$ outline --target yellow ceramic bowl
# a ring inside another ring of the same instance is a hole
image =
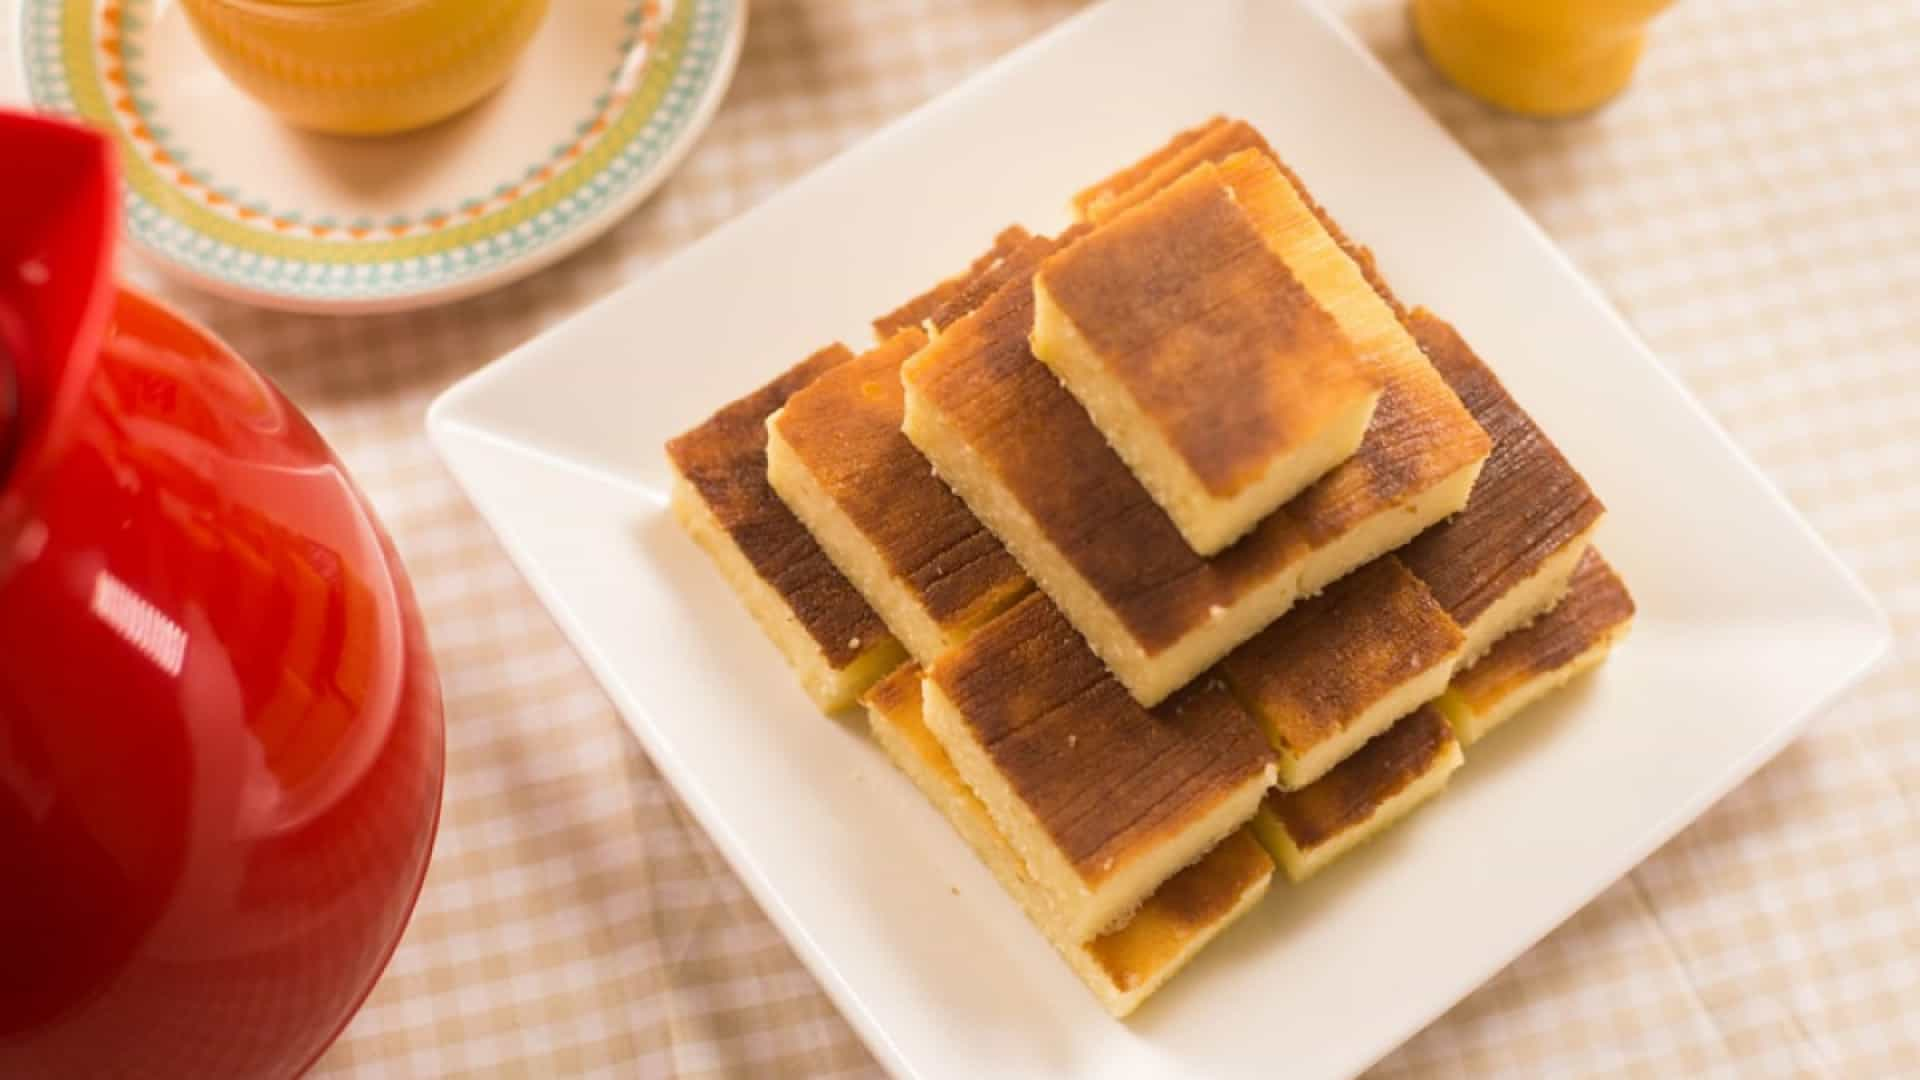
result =
[[[1516,112],[1541,116],[1564,116],[1587,111],[1607,101],[1629,83],[1642,52],[1648,23],[1672,0],[1412,0],[1413,20],[1422,45],[1433,64],[1460,86],[1491,103]]]
[[[239,87],[291,124],[318,131],[345,134],[380,134],[407,130],[436,122],[478,101],[503,81],[546,13],[549,0],[181,0],[199,37],[216,63]]]

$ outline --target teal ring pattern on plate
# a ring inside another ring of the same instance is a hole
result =
[[[730,41],[743,17],[745,0],[677,0],[691,5],[685,44],[670,72],[657,71],[656,57],[649,57],[637,86],[660,77],[668,80],[641,126],[606,164],[569,194],[527,220],[443,251],[380,261],[334,262],[278,256],[240,247],[196,229],[129,185],[123,199],[129,234],[143,246],[205,278],[241,289],[315,302],[391,299],[454,287],[562,241],[644,183],[651,183],[662,160],[686,135],[701,104],[716,92]],[[72,81],[72,64],[61,24],[71,3],[86,3],[91,13],[96,0],[21,0],[19,31],[28,92],[36,107],[97,122],[105,118],[83,116]]]

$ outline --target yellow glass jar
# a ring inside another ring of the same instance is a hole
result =
[[[1593,109],[1616,95],[1629,83],[1644,48],[1648,23],[1673,0],[1412,0],[1415,30],[1429,59],[1445,75],[1466,90],[1497,106],[1528,115],[1565,116]]]
[[[307,129],[338,134],[383,134],[413,129],[441,120],[477,102],[503,82],[547,11],[549,0],[180,0],[201,42],[218,66],[240,88],[288,122]]]

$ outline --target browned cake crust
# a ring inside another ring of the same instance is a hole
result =
[[[1236,153],[1253,148],[1272,158],[1323,227],[1360,267],[1367,281],[1398,316],[1406,311],[1379,274],[1371,251],[1351,240],[1312,195],[1298,175],[1276,156],[1263,136],[1245,121],[1216,116],[1198,127],[1179,133],[1167,145],[1145,158],[1082,192],[1073,202],[1083,221],[1102,222],[1155,194],[1201,162],[1221,163]]]
[[[792,396],[772,424],[817,485],[880,556],[922,609],[944,630],[991,614],[1029,586],[1018,564],[943,482],[933,475],[928,463],[901,431],[903,414],[902,363],[927,342],[924,332],[910,327],[854,360],[838,365]]]
[[[1216,116],[1205,124],[1175,136],[1166,146],[1077,197],[1076,204],[1083,221],[1101,225],[1166,189],[1197,166],[1207,163],[1217,164],[1241,151],[1256,150],[1277,159],[1264,137],[1248,123]]]
[[[1333,411],[1374,388],[1344,334],[1273,252],[1214,168],[1203,164],[1160,194],[1047,260],[1037,278],[1111,376],[1161,432],[1186,468],[1214,496],[1232,496],[1263,476],[1272,459],[1310,440]]]
[[[865,694],[874,734],[893,759],[942,813],[1113,1015],[1126,1015],[1231,921],[1260,899],[1273,876],[1273,863],[1250,827],[1241,827],[1161,884],[1123,924],[1088,939],[1064,931],[1051,897],[994,822],[989,810],[964,780],[924,720],[920,668],[908,663]]]
[[[1455,677],[1449,691],[1477,710],[1497,705],[1509,689],[1560,669],[1605,644],[1633,619],[1637,608],[1623,581],[1596,549],[1589,549],[1581,559],[1565,598],[1548,613],[1500,641],[1483,659]]]
[[[1307,852],[1346,830],[1366,822],[1382,804],[1422,777],[1455,743],[1454,732],[1442,715],[1431,706],[1423,706],[1365,745],[1311,785],[1297,791],[1269,791],[1263,807],[1278,820],[1299,850]]]
[[[1077,238],[1078,232],[1070,230],[1057,238],[1033,236],[1007,252],[984,271],[974,275],[944,304],[930,318],[937,330],[943,331],[959,320],[976,310],[1008,283],[1014,281],[1028,281],[1045,258],[1060,247]]]
[[[1195,554],[1170,520],[1105,441],[1076,400],[1028,350],[1033,300],[1028,282],[1015,280],[945,334],[907,370],[907,377],[944,415],[1149,654],[1159,653],[1248,592],[1372,516],[1475,461],[1486,451],[1485,435],[1464,419],[1459,401],[1430,370],[1389,379],[1359,451],[1228,549],[1208,559]]]
[[[1604,513],[1604,506],[1571,464],[1452,327],[1425,309],[1416,309],[1408,322],[1420,346],[1494,443],[1466,508],[1443,524],[1428,530],[1399,552],[1402,559],[1425,582],[1444,608],[1462,625],[1468,625],[1511,590],[1534,574],[1550,556],[1589,532]]]
[[[938,329],[947,325],[940,318],[941,309],[950,309],[949,321],[973,307],[998,287],[995,272],[1007,258],[1024,247],[1034,238],[1022,226],[1014,225],[1004,229],[995,237],[992,247],[974,260],[966,271],[946,279],[892,311],[874,319],[872,324],[878,340],[887,340],[903,329],[922,327],[931,320]]]
[[[890,635],[883,622],[838,570],[766,481],[766,419],[800,390],[854,356],[844,345],[835,344],[819,351],[759,389],[717,411],[708,421],[667,442],[668,456],[758,574],[779,594],[834,668],[845,668]]]
[[[1217,132],[1231,122],[1217,114],[1200,125],[1177,133],[1163,146],[1146,157],[1075,195],[1071,203],[1081,220],[1093,220],[1097,211],[1101,211],[1117,197],[1139,186],[1201,139]]]
[[[1310,547],[1317,548],[1341,536],[1366,519],[1484,458],[1489,443],[1484,433],[1464,415],[1461,404],[1449,389],[1428,370],[1402,372],[1387,381],[1365,438],[1357,453],[1282,509],[1298,523]]]
[[[1250,829],[1242,828],[1229,835],[1202,859],[1171,877],[1156,890],[1146,908],[1126,925],[1091,940],[1085,948],[1119,991],[1133,990],[1178,942],[1216,927],[1247,899],[1248,892],[1273,874],[1273,861]]]
[[[909,661],[898,666],[888,675],[874,684],[862,695],[861,703],[871,709],[876,709],[885,714],[898,714],[907,709],[919,710],[922,691],[923,669],[916,663]]]
[[[1303,602],[1221,662],[1220,669],[1242,701],[1261,718],[1278,749],[1301,755],[1341,734],[1354,719],[1408,679],[1454,659],[1464,640],[1461,632],[1419,580],[1391,554],[1338,581],[1319,596]]]
[[[1139,706],[1107,672],[1082,639],[1046,597],[1038,592],[1030,594],[930,668],[930,678],[953,704],[977,742],[1083,880],[1098,883],[1167,836],[1182,832],[1209,808],[1271,767],[1272,752],[1256,724],[1218,680],[1199,681],[1150,711]]]

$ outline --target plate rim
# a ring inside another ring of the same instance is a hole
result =
[[[470,450],[507,454],[661,501],[653,487],[496,430],[468,415],[469,408],[486,399],[493,383],[531,362],[573,322],[589,316],[761,212],[773,212],[802,187],[826,182],[846,159],[918,122],[931,110],[954,107],[1003,71],[1095,18],[1111,4],[1096,2],[1023,43],[951,88],[885,124],[706,236],[443,391],[428,407],[426,425],[430,441],[486,525],[677,794],[822,988],[891,1074],[924,1076],[870,1011],[840,965],[820,947],[716,807],[710,787],[683,762],[649,704],[620,677],[618,661],[597,644],[557,585],[514,534],[512,512],[498,504],[467,456]],[[1889,615],[1852,566],[1838,554],[1692,391],[1518,200],[1470,154],[1465,156],[1563,272],[1576,283],[1585,302],[1621,333],[1725,455],[1734,461],[1813,553],[1832,569],[1852,609],[1847,626],[1861,632],[1859,655],[1801,711],[1783,719],[1739,758],[1730,758],[1712,783],[1701,785],[1630,844],[1624,844],[1592,873],[1593,883],[1565,905],[1545,905],[1512,950],[1489,950],[1481,960],[1465,965],[1419,1020],[1380,1046],[1363,1046],[1348,1064],[1355,1074],[1376,1063],[1533,947],[1780,754],[1811,722],[1880,666],[1891,653],[1895,639]],[[1314,0],[1292,0],[1332,34],[1391,91],[1411,103],[1457,147],[1458,143],[1343,21]]]
[[[476,272],[422,288],[407,286],[365,296],[318,296],[248,284],[199,269],[154,246],[138,229],[124,229],[128,247],[142,262],[207,294],[267,309],[297,314],[345,316],[387,314],[449,304],[503,287],[548,267],[574,253],[610,230],[663,185],[678,169],[714,119],[736,76],[750,17],[751,0],[726,0],[731,17],[714,58],[713,74],[686,115],[685,122],[650,167],[607,202],[574,221],[572,226],[541,245]],[[55,110],[96,127],[98,121],[66,110],[40,96],[30,75],[30,36],[26,31],[37,1],[62,6],[69,0],[8,0],[15,6],[10,14],[15,25],[13,55],[20,96],[30,107]],[[122,216],[129,214],[135,196],[130,190],[122,194]],[[84,0],[92,9],[102,0]]]

